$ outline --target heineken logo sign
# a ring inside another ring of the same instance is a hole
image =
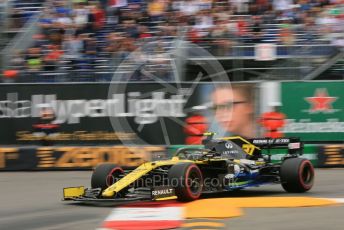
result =
[[[298,136],[305,141],[340,141],[344,140],[344,114],[343,110],[344,98],[344,81],[339,81],[335,82],[331,81],[316,82],[285,82],[281,83],[281,98],[282,106],[281,110],[286,116],[286,123],[283,129],[284,136]]]
[[[332,103],[333,104],[338,98],[339,97],[330,96],[326,88],[317,88],[315,91],[314,95],[309,97],[305,97],[305,100],[310,104],[310,108],[305,112],[314,113],[333,113],[339,111],[338,109],[333,109]]]

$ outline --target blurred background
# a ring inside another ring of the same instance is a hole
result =
[[[0,0],[0,100],[0,170],[45,169],[70,169],[91,168],[102,161],[114,161],[123,166],[137,166],[143,161],[171,155],[175,148],[188,144],[201,144],[202,132],[215,131],[220,135],[240,135],[247,138],[297,136],[307,143],[307,157],[320,165],[334,166],[343,165],[344,113],[344,2],[340,0],[190,0],[181,1],[159,0]]]
[[[197,77],[201,63],[195,61],[206,60],[208,57],[194,57],[186,52],[189,41],[205,49],[222,64],[230,79],[235,81],[272,79],[283,80],[343,79],[343,58],[342,53],[344,44],[343,29],[343,0],[191,0],[180,1],[158,0],[25,0],[0,0],[1,30],[0,38],[2,77],[2,82],[89,82],[110,81],[115,70],[125,73],[133,70],[130,62],[118,70],[119,63],[132,52],[150,42],[155,43],[144,53],[152,60],[145,60],[147,70],[158,75],[166,80],[174,81],[175,76],[171,72],[178,67],[179,79],[191,81]],[[172,62],[173,57],[166,58],[164,54],[172,50],[184,57],[182,61]],[[124,80],[137,80],[152,81],[151,77],[139,73]]]

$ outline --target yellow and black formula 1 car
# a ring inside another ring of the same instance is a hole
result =
[[[236,136],[217,139],[213,138],[214,133],[207,133],[207,136],[203,142],[203,146],[199,148],[193,148],[187,147],[178,149],[172,159],[144,163],[135,169],[126,171],[116,165],[107,163],[98,165],[93,172],[91,180],[91,188],[77,187],[64,188],[64,200],[82,201],[87,202],[111,201],[117,203],[144,200],[158,200],[177,199],[183,201],[189,201],[197,199],[203,194],[237,190],[272,183],[280,183],[286,192],[306,192],[313,186],[314,174],[314,169],[310,161],[301,157],[303,150],[303,145],[298,138],[282,138],[272,139],[268,138],[246,139]],[[270,155],[261,153],[263,148],[268,150],[274,148],[286,148],[286,153],[280,163],[272,163]]]

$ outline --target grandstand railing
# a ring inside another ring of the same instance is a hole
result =
[[[276,45],[276,59],[303,58],[314,58],[325,57],[333,55],[337,53],[338,49],[336,46],[328,44],[313,44],[309,45]],[[222,48],[217,46],[213,47],[210,43],[208,46],[201,46],[206,49],[217,59],[221,60],[242,59],[254,59],[255,55],[255,45],[237,45],[229,47],[229,52],[225,55],[217,55],[217,51],[223,52]],[[209,59],[209,57],[190,57],[191,60],[204,60]],[[188,47],[182,47],[186,49]]]
[[[87,62],[85,58],[73,64],[67,59],[62,58],[54,67],[54,71],[36,71],[21,69],[21,76],[19,81],[24,82],[46,82],[79,81],[93,81],[130,80],[131,76],[138,67],[138,64],[134,62],[129,62],[122,64],[123,58],[113,58],[110,53],[103,52],[102,56],[91,59]],[[305,59],[327,59],[337,51],[336,47],[331,45],[317,45],[295,45],[291,46],[277,45],[277,59],[287,59],[300,60],[300,66],[272,66],[268,68],[236,68],[228,71],[231,72],[237,72],[241,71],[252,72],[264,70],[279,71],[287,73],[291,70],[298,70],[307,69],[308,67],[304,65]],[[187,51],[189,47],[179,47],[186,56],[186,60],[191,61],[207,60],[215,58],[219,60],[255,60],[254,45],[247,45],[245,46],[233,46],[232,49],[234,51],[226,56],[219,56],[197,57],[189,56]],[[148,62],[144,63],[146,72],[152,74],[165,72],[166,76],[162,78],[171,79],[171,75],[175,74],[175,67],[171,62],[175,61],[173,57],[166,58],[167,64],[155,64],[155,61],[160,62],[162,57],[154,58],[154,54],[150,54]],[[153,80],[151,77],[134,77],[133,80],[141,79],[142,80]],[[113,79],[114,73],[121,77],[117,79]],[[313,65],[313,69],[317,67],[321,64]],[[42,65],[42,70],[49,65]],[[266,72],[260,76],[267,76]],[[171,45],[170,49],[174,49]]]

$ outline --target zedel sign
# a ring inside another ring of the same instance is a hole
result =
[[[286,125],[283,130],[286,136],[300,136],[303,140],[314,141],[344,141],[344,82],[283,82],[281,87],[282,111],[286,115],[287,119]]]

